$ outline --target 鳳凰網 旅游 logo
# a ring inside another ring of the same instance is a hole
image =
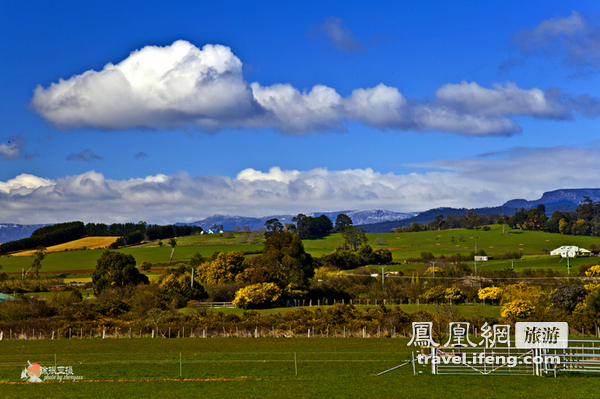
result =
[[[44,367],[37,363],[32,363],[28,360],[28,364],[21,373],[21,379],[25,382],[32,382],[57,381],[65,381],[72,380],[70,381],[83,380],[83,376],[79,375],[75,375],[72,366],[54,366]]]
[[[516,322],[514,330],[514,341],[511,341],[511,326],[507,324],[488,325],[487,322],[477,330],[468,322],[449,322],[446,337],[441,336],[437,340],[434,331],[432,322],[412,322],[412,336],[407,345],[422,348],[416,359],[419,364],[446,365],[450,364],[459,365],[464,365],[474,370],[480,365],[489,366],[494,365],[496,370],[501,367],[515,367],[519,365],[537,365],[543,363],[560,364],[560,357],[544,355],[544,351],[549,349],[568,348],[568,322]],[[423,348],[429,348],[429,354],[423,354]]]
[[[481,347],[485,348],[504,347],[511,347],[510,324],[498,324],[490,326],[487,322],[481,327],[479,336],[475,333],[475,329],[471,327],[470,322],[449,322],[448,333],[445,342],[435,342],[432,322],[412,322],[412,337],[407,346],[416,346],[438,347],[443,343],[442,347]],[[515,325],[514,348],[564,348],[568,346],[568,322],[517,322]]]

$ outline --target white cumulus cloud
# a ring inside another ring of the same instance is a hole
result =
[[[538,88],[523,89],[510,82],[485,88],[474,82],[447,83],[435,92],[436,100],[429,102],[408,99],[396,88],[381,84],[371,88],[358,88],[344,98],[333,88],[318,84],[307,90],[300,90],[289,84],[264,85],[244,81],[242,63],[227,46],[207,44],[201,49],[186,41],[179,40],[166,47],[148,46],[133,52],[117,65],[109,63],[100,71],[90,70],[46,87],[36,86],[31,105],[41,116],[60,127],[67,128],[91,127],[112,130],[140,127],[151,129],[177,129],[191,127],[213,132],[224,127],[243,128],[273,128],[288,134],[303,134],[327,130],[344,130],[344,121],[357,121],[365,125],[381,129],[406,130],[438,130],[468,135],[512,135],[522,129],[511,119],[515,116],[560,119],[569,118],[573,109],[587,117],[597,117],[598,99],[585,94],[573,99],[556,89],[542,90]],[[2,145],[0,153],[7,157],[13,156],[15,149]]]
[[[63,127],[82,127],[89,126],[107,129],[121,129],[138,126],[150,128],[176,126],[191,123],[211,129],[223,125],[235,125],[238,119],[247,120],[248,116],[256,113],[252,92],[242,77],[242,63],[227,47],[219,45],[205,45],[201,50],[186,41],[177,41],[171,45],[163,47],[148,46],[131,53],[128,58],[116,65],[108,64],[99,72],[92,70],[52,84],[49,88],[36,87],[31,105],[45,118]]]
[[[479,114],[489,116],[518,115],[526,115],[538,117],[562,118],[568,115],[568,110],[554,97],[537,88],[526,90],[518,88],[516,84],[509,82],[504,85],[495,84],[492,89],[485,88],[474,82],[469,83],[463,81],[459,84],[447,83],[436,91],[437,98],[463,110],[466,114]]]
[[[145,221],[153,223],[169,223],[198,220],[216,213],[249,216],[264,216],[287,213],[300,213],[349,209],[386,209],[396,211],[421,211],[438,207],[472,207],[495,206],[515,198],[537,199],[545,192],[561,188],[583,188],[598,187],[596,170],[600,169],[600,150],[568,147],[521,148],[471,159],[450,159],[408,166],[422,168],[422,172],[405,174],[383,173],[370,169],[331,170],[320,168],[305,171],[289,170],[273,167],[265,172],[251,168],[240,171],[235,178],[224,176],[192,176],[184,172],[171,175],[160,174],[124,180],[107,179],[103,174],[93,171],[51,180],[36,176],[23,174],[0,184],[0,219],[4,222],[27,223],[42,223],[75,220],[104,222]]]

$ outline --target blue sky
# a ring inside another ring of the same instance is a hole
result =
[[[411,2],[247,2],[243,1],[111,2],[1,2],[0,7],[0,88],[0,222],[44,223],[74,220],[111,222],[144,220],[155,224],[197,220],[215,213],[249,216],[348,209],[385,209],[410,212],[442,206],[469,207],[499,205],[512,198],[538,199],[544,191],[562,188],[599,187],[600,143],[598,136],[600,109],[600,5],[593,1]]]

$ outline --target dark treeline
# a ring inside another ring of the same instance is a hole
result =
[[[290,223],[286,223],[285,226],[276,218],[270,219],[265,222],[265,237],[267,238],[278,232],[287,231],[297,234],[301,239],[320,238],[325,236],[332,232],[334,227],[332,222],[325,214],[318,217],[307,216],[303,214],[299,214],[291,220],[297,224]]]
[[[397,229],[398,232],[403,231],[407,232],[431,230],[454,229],[458,228],[477,229],[492,224],[501,224],[506,225],[513,229],[540,231],[570,235],[593,236],[600,236],[600,202],[594,202],[586,196],[574,212],[568,212],[554,211],[550,217],[547,216],[545,207],[542,203],[535,208],[527,210],[523,208],[516,211],[513,216],[501,215],[481,215],[469,210],[466,215],[439,215],[431,222],[420,224],[415,222],[408,226]]]
[[[86,226],[86,230],[90,236],[122,236],[116,242],[116,246],[134,245],[146,240],[150,241],[191,235],[199,233],[203,230],[200,226],[177,225],[148,225],[144,222],[138,222],[137,224],[131,223],[127,223],[123,224],[117,223],[109,225],[88,223]]]
[[[86,235],[86,230],[83,222],[70,222],[68,223],[62,223],[43,227],[33,232],[31,237],[5,243],[0,246],[0,254],[4,254],[12,252],[56,245],[81,238]]]
[[[151,225],[146,231],[146,235],[148,240],[153,240],[171,238],[176,237],[193,235],[202,231],[202,228],[198,226],[193,226],[185,225],[181,226],[173,225],[167,225],[163,226],[155,225]]]
[[[318,217],[314,217],[308,216],[302,214],[298,214],[293,220],[297,223],[296,230],[301,239],[315,238],[322,237],[326,235],[333,229],[333,225],[330,219],[326,215],[322,215]]]
[[[489,215],[480,215],[470,210],[464,215],[460,215],[458,214],[445,216],[441,215],[436,216],[434,220],[426,223],[420,224],[414,221],[411,225],[399,228],[395,231],[399,232],[403,231],[408,232],[433,230],[454,229],[458,229],[462,228],[467,229],[475,229],[492,224],[508,224],[511,218],[505,215],[497,215],[493,214]]]

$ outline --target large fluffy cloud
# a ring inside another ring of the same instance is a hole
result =
[[[512,198],[538,199],[543,192],[560,188],[598,187],[597,171],[600,167],[600,150],[565,147],[526,149],[518,148],[502,153],[490,154],[474,159],[451,159],[410,166],[423,168],[424,172],[404,174],[382,173],[369,169],[331,170],[320,168],[306,171],[286,170],[274,167],[267,171],[249,169],[241,170],[235,178],[220,176],[191,176],[184,172],[172,175],[159,175],[123,180],[112,180],[95,171],[51,180],[23,174],[0,184],[0,222],[40,223],[73,220],[112,222],[145,220],[154,223],[168,223],[197,220],[215,213],[250,216],[264,216],[273,214],[351,209],[386,209],[400,211],[420,211],[441,206],[464,207],[496,206]]]
[[[91,70],[45,87],[37,86],[30,105],[44,118],[63,128],[91,127],[114,130],[136,127],[149,128],[176,128],[193,127],[213,131],[225,127],[274,128],[289,134],[302,134],[325,130],[342,130],[344,121],[355,121],[381,129],[409,130],[440,130],[469,135],[511,135],[521,130],[511,118],[519,115],[543,118],[567,118],[573,108],[586,116],[596,116],[586,110],[591,101],[578,101],[575,108],[569,98],[556,90],[522,89],[511,83],[485,88],[475,83],[446,84],[436,91],[437,100],[432,103],[406,99],[396,88],[381,84],[371,88],[359,88],[344,98],[332,88],[317,84],[312,89],[302,91],[289,84],[264,85],[244,81],[242,63],[227,46],[205,45],[201,50],[185,40],[176,42],[166,47],[148,46],[131,53],[129,57],[116,65],[109,63],[100,71]],[[2,147],[0,151],[8,154],[10,149]]]
[[[45,89],[38,85],[34,92],[32,106],[44,117],[60,126],[67,127],[91,126],[106,129],[120,129],[138,126],[151,128],[176,126],[191,123],[211,129],[225,125],[237,125],[239,120],[246,121],[259,113],[249,86],[242,78],[242,62],[227,47],[218,45],[207,45],[200,49],[185,41],[177,41],[171,45],[164,47],[148,46],[138,51],[132,52],[128,58],[116,65],[108,64],[99,72],[91,70],[53,84]]]

